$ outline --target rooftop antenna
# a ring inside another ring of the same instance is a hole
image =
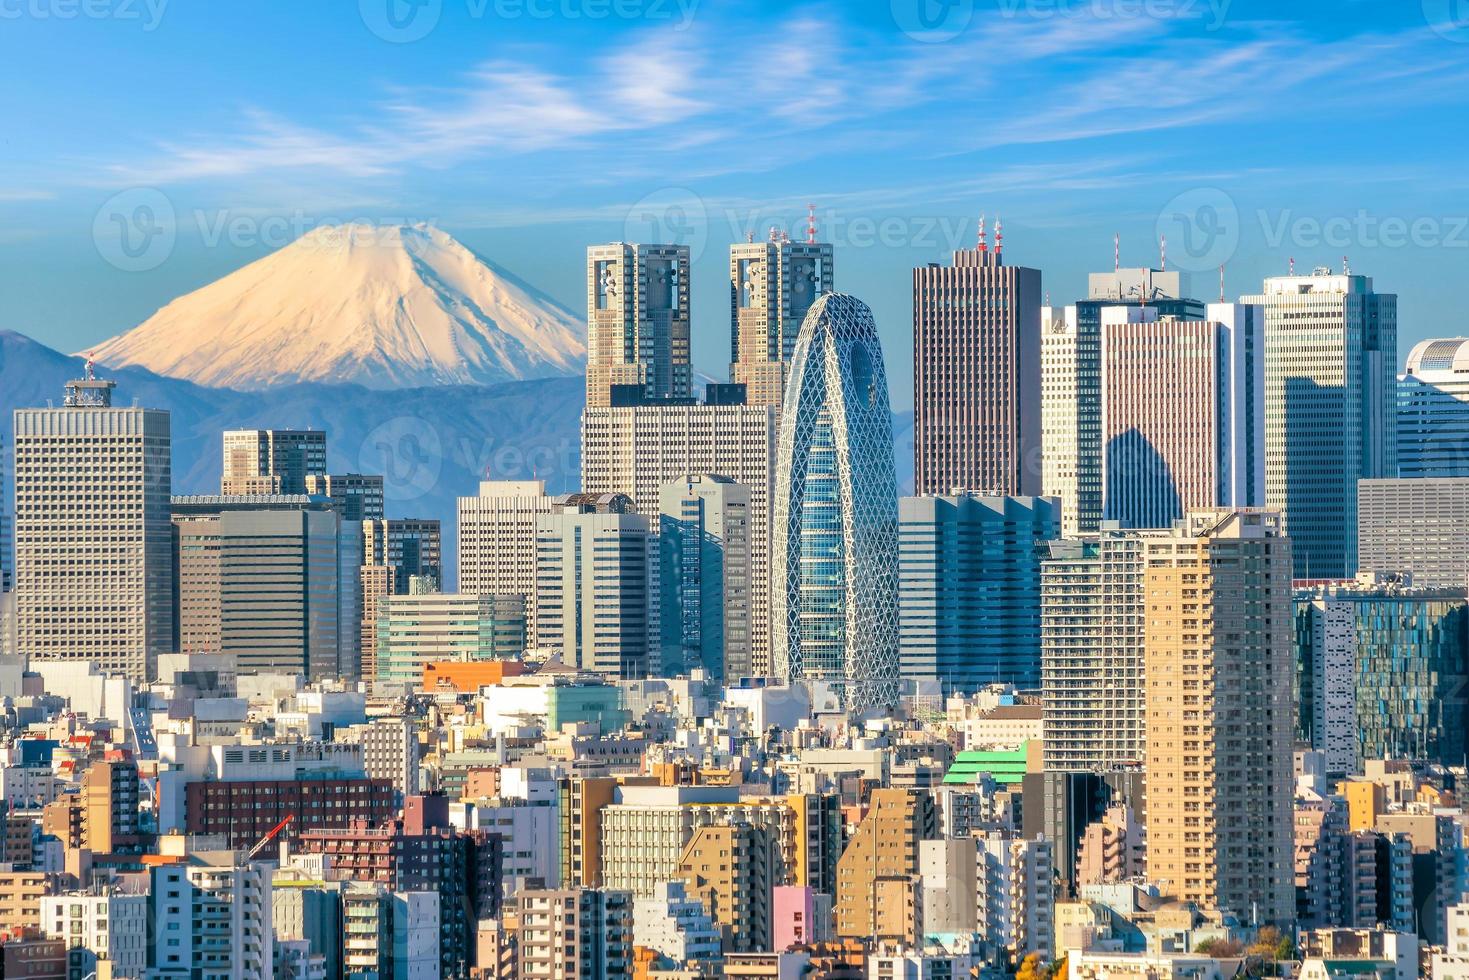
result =
[[[1225,267],[1222,263],[1219,267],[1219,299],[1221,303],[1225,302]]]
[[[753,231],[747,231],[747,243],[753,243]]]
[[[1348,257],[1344,255],[1342,261],[1343,275],[1350,275],[1350,266]]]
[[[995,250],[998,255],[1002,250],[1003,239],[1002,232],[1002,223],[1001,218],[997,215],[995,226]]]
[[[772,242],[778,242],[780,239],[780,231],[776,225],[771,225],[769,231],[769,240]]]
[[[985,214],[981,213],[978,224],[978,250],[983,252],[988,250],[986,238],[986,219]]]
[[[1166,235],[1160,236],[1160,271],[1166,272]]]
[[[1295,261],[1292,256],[1289,260],[1289,274],[1294,277],[1295,274]]]
[[[817,242],[816,216],[816,205],[813,203],[808,203],[808,213],[807,242],[813,244]]]
[[[85,372],[87,381],[95,381],[94,368],[94,351],[88,351],[85,363]]]
[[[1120,233],[1114,233],[1114,272],[1120,271]]]

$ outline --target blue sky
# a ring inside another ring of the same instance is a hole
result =
[[[821,4],[712,0],[0,0],[0,325],[72,351],[133,326],[166,302],[280,246],[301,230],[329,220],[430,221],[580,312],[584,245],[605,240],[681,237],[695,247],[695,366],[722,377],[729,352],[724,246],[775,224],[800,235],[808,200],[837,252],[836,286],[871,303],[883,330],[896,406],[911,400],[910,268],[972,242],[977,214],[1003,217],[1008,260],[1042,268],[1046,290],[1058,304],[1082,295],[1087,271],[1107,268],[1119,233],[1124,265],[1152,262],[1166,233],[1170,265],[1194,273],[1194,294],[1214,298],[1221,261],[1233,296],[1287,267],[1350,264],[1399,296],[1402,354],[1415,339],[1464,332],[1464,279],[1469,267],[1469,4],[1458,0],[1274,0],[890,0]],[[120,252],[114,218],[140,209],[170,227],[164,250]]]

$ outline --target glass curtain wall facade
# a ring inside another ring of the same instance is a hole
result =
[[[872,314],[866,305],[848,295],[828,294],[814,304],[800,330],[784,399],[778,457],[773,545],[774,663],[778,676],[830,682],[846,704],[857,708],[894,702],[897,688],[897,489],[888,392],[880,344]]]

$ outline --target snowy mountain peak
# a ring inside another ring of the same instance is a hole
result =
[[[444,384],[483,384],[580,373],[585,357],[585,327],[579,318],[544,294],[474,254],[442,230],[429,226],[338,225],[317,227],[289,245],[167,305],[139,326],[94,348],[96,361],[112,367],[134,366],[208,386],[256,390],[305,381],[358,384],[379,390]]]

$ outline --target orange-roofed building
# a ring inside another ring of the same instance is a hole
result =
[[[525,671],[525,663],[515,660],[484,660],[480,661],[433,661],[423,664],[423,688],[430,692],[445,688],[461,693],[475,693],[483,686],[498,684],[508,677],[521,676]]]

